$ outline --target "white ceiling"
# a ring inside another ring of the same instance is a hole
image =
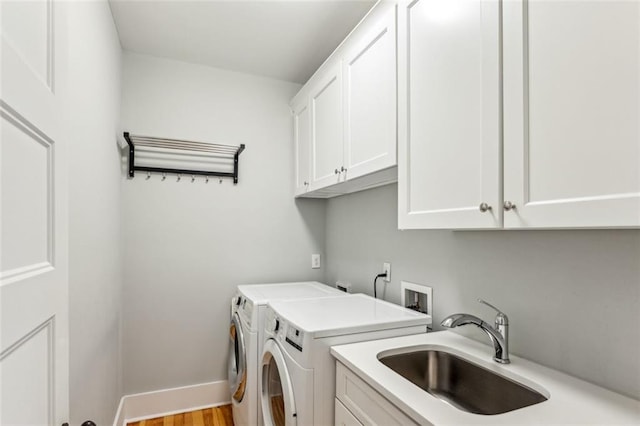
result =
[[[140,0],[109,0],[122,46],[125,50],[269,77],[303,84],[345,37],[374,4],[375,0],[256,0],[194,1],[184,0],[162,1]]]

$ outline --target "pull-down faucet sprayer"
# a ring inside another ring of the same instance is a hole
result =
[[[445,318],[441,323],[442,327],[453,328],[464,325],[473,324],[477,326],[487,334],[493,343],[495,351],[495,355],[493,359],[497,362],[504,364],[510,363],[508,349],[508,329],[509,325],[507,315],[492,305],[482,299],[478,299],[478,302],[483,303],[498,312],[495,318],[495,328],[477,317],[469,314],[460,313],[451,315]]]

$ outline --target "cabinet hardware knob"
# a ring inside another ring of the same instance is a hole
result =
[[[505,211],[509,211],[514,210],[516,209],[516,205],[514,204],[510,201],[505,201],[503,206]]]
[[[492,207],[486,203],[484,202],[480,204],[479,207],[480,213],[481,211],[483,213],[493,209],[492,208]]]
[[[345,172],[348,170],[343,166],[341,166],[341,172]]]
[[[341,172],[336,168],[334,172],[334,174],[338,174]]]
[[[304,184],[304,186],[308,186],[310,184],[306,181],[302,184]]]

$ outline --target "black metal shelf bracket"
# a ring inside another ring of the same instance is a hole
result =
[[[209,177],[213,176],[223,178],[232,178],[234,184],[238,184],[239,162],[239,155],[245,150],[245,145],[241,144],[237,146],[199,142],[143,136],[132,135],[128,132],[124,132],[123,136],[129,147],[128,170],[129,179],[135,177],[135,171],[141,171],[151,173],[169,173],[205,176]],[[173,152],[183,153],[187,152],[193,155],[199,155],[205,159],[228,160],[230,163],[232,160],[233,172],[228,172],[205,170],[198,170],[178,168],[169,168],[135,165],[136,151],[136,146],[166,154],[171,154]]]

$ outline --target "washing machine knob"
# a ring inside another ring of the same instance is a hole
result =
[[[280,322],[278,318],[276,318],[275,321],[274,327],[274,331],[276,334],[279,330],[280,326]]]

